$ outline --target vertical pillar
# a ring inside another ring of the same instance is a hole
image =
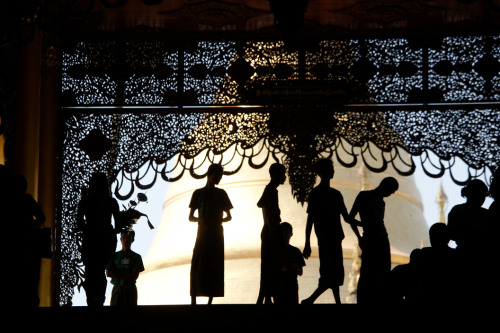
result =
[[[37,30],[33,39],[30,43],[19,47],[17,94],[17,113],[16,117],[14,165],[15,171],[24,175],[28,183],[28,191],[41,206],[47,218],[44,225],[53,229],[56,216],[57,173],[58,169],[57,160],[59,136],[57,97],[58,97],[57,83],[56,48],[48,35]],[[52,306],[52,278],[53,264],[52,259],[42,259],[42,264],[39,288],[40,306]]]
[[[40,117],[39,158],[38,189],[38,202],[42,206],[47,219],[45,223],[45,227],[50,227],[54,230],[56,217],[57,197],[59,180],[58,173],[59,167],[57,162],[57,158],[59,150],[60,137],[58,98],[59,94],[58,75],[57,39],[56,41],[53,35],[45,34],[43,40],[42,47],[42,51],[40,95]],[[40,306],[50,306],[53,302],[53,289],[52,285],[53,259],[42,259],[39,289]]]
[[[19,47],[18,74],[16,104],[15,137],[14,168],[16,172],[25,176],[28,184],[28,191],[37,201],[38,197],[38,166],[39,156],[38,143],[39,139],[40,91],[40,82],[41,42],[40,33],[37,31],[34,36],[33,40],[28,44]]]

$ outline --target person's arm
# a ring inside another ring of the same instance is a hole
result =
[[[286,263],[281,266],[281,270],[284,272],[292,272],[300,276],[303,274],[303,266],[297,263]]]
[[[358,239],[358,241],[360,241],[362,236],[361,235],[359,231],[357,226],[352,224],[350,225],[353,231]]]
[[[227,222],[231,221],[232,217],[229,208],[228,210],[224,210],[224,211],[226,214],[226,215],[222,220],[222,222]]]
[[[27,205],[29,205],[28,209],[30,210],[32,214],[33,222],[36,226],[39,226],[45,222],[46,218],[45,214],[43,212],[41,207],[38,203],[31,195],[27,194],[26,193],[23,199],[24,200],[25,200]]]
[[[106,270],[106,276],[113,279],[120,280],[129,280],[133,281],[137,280],[138,277],[140,272],[136,270],[134,271],[119,271],[111,267],[107,267]]]
[[[119,206],[117,201],[113,199],[112,215],[114,220],[114,225],[115,231],[116,233],[120,232],[121,225],[120,214]]]
[[[221,198],[222,202],[222,209],[224,214],[225,212],[225,218],[224,216],[221,222],[223,222],[222,223],[231,221],[232,217],[230,211],[233,207],[233,206],[226,192],[227,191],[221,190],[223,195],[222,196]]]
[[[351,224],[351,223],[355,223],[358,221],[354,220],[353,222],[348,212],[344,202],[343,197],[341,197],[340,212],[345,222]]]
[[[118,269],[115,263],[115,258],[111,259],[106,268],[106,276],[110,278],[122,281],[135,281],[138,279],[140,272],[144,271],[144,267],[141,256],[137,256],[129,259],[131,264],[125,269]]]
[[[314,221],[312,216],[310,215],[312,214],[308,214],[306,225],[305,243],[303,251],[303,257],[307,259],[311,256],[310,237]]]
[[[303,267],[299,265],[295,265],[294,270],[295,268],[295,272],[298,276],[302,276],[303,274]]]
[[[189,205],[190,211],[189,218],[188,218],[190,222],[196,222],[201,223],[204,221],[203,220],[200,215],[200,209],[199,211],[200,203],[200,190],[195,190],[192,195]],[[198,210],[198,216],[195,216],[195,211]]]
[[[200,222],[203,220],[199,217],[197,217],[194,215],[196,210],[197,210],[196,208],[192,208],[190,209],[189,220],[191,222]]]
[[[280,211],[278,203],[278,199],[276,196],[275,200],[271,200],[265,204],[262,208],[263,213],[264,217],[264,222],[267,226],[270,234],[270,237],[273,238],[280,233],[280,224],[281,220]]]
[[[362,222],[356,219],[356,216],[359,212],[359,204],[357,204],[357,200],[356,199],[351,210],[347,216],[347,219],[344,220],[352,226],[356,226],[363,227],[363,226]]]
[[[361,239],[361,235],[358,229],[358,225],[362,227],[362,223],[355,218],[356,216],[359,212],[359,200],[358,202],[359,194],[358,196],[354,202],[350,212],[347,218],[346,222],[349,223],[354,233],[358,239],[359,240]]]

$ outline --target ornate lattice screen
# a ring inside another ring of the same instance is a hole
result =
[[[473,177],[484,175],[486,169],[496,168],[500,161],[500,38],[495,36],[451,37],[428,41],[400,39],[311,40],[306,43],[289,45],[280,41],[223,40],[219,41],[84,41],[62,45],[61,104],[65,127],[62,166],[61,220],[58,229],[58,284],[60,305],[70,304],[74,287],[82,283],[82,269],[79,251],[79,240],[73,231],[76,225],[75,209],[92,171],[105,171],[114,181],[113,188],[118,199],[127,199],[135,188],[150,188],[158,176],[167,181],[176,181],[187,171],[192,177],[202,177],[204,172],[192,163],[194,156],[220,157],[223,152],[231,151],[231,166],[247,163],[256,168],[264,164],[252,158],[262,151],[270,158],[280,159],[287,167],[293,193],[298,201],[305,202],[315,179],[310,167],[313,160],[326,156],[343,155],[339,162],[348,167],[362,159],[369,169],[378,173],[391,165],[402,175],[412,174],[416,163],[421,163],[430,176],[439,177],[452,168],[458,158],[469,166],[469,176],[455,181],[462,183]],[[146,181],[137,175],[138,168],[147,168],[156,175]],[[225,172],[238,172],[238,166]]]

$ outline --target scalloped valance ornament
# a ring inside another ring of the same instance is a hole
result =
[[[342,166],[353,167],[360,161],[372,172],[381,172],[390,167],[402,175],[411,175],[419,162],[429,176],[439,177],[452,170],[459,159],[468,166],[467,176],[454,179],[458,185],[498,167],[500,160],[500,77],[497,64],[500,57],[500,38],[493,36],[479,37],[450,37],[427,43],[405,39],[339,40],[319,40],[292,46],[280,41],[189,41],[176,43],[160,41],[83,41],[63,44],[61,56],[61,106],[65,127],[62,160],[59,276],[60,304],[69,304],[75,287],[81,285],[83,268],[79,255],[80,242],[73,231],[76,225],[74,213],[91,173],[97,171],[106,172],[113,181],[113,192],[118,199],[125,200],[138,191],[151,188],[159,178],[170,183],[187,175],[201,179],[206,171],[197,160],[223,163],[226,175],[235,174],[244,163],[259,169],[271,158],[286,165],[294,197],[303,204],[316,179],[310,165],[320,157],[335,157]]]

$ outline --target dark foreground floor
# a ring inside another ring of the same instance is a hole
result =
[[[198,332],[203,329],[212,332],[264,332],[268,331],[279,332],[389,332],[445,332],[466,327],[480,333],[483,327],[488,327],[490,323],[485,322],[485,318],[493,318],[476,307],[471,311],[460,310],[440,307],[432,308],[420,308],[372,306],[323,304],[288,306],[264,305],[217,305],[195,305],[140,306],[133,308],[120,308],[106,306],[97,310],[87,307],[41,308],[31,310],[10,309],[8,317],[4,311],[2,315],[6,319],[5,324],[10,320],[15,322],[12,332],[25,332],[24,328],[31,328],[30,331],[49,332],[136,332],[140,333],[151,332]],[[498,318],[498,305],[494,304],[492,310]]]

